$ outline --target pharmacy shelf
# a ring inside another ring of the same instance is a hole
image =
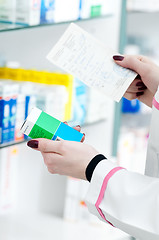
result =
[[[4,144],[0,144],[0,149],[12,146],[21,144],[26,142],[29,140],[21,140],[23,141],[19,141],[9,142]]]
[[[56,23],[52,23],[42,24],[30,26],[26,25],[11,24],[5,23],[0,23],[0,32],[11,31],[17,30],[28,29],[40,27],[52,26],[56,25],[67,24],[73,22],[79,22],[90,21],[94,19],[110,18],[111,17],[115,15],[111,14],[108,14],[106,15],[100,16],[89,18],[84,19],[80,19],[69,21],[62,22]]]
[[[131,14],[141,13],[146,14],[144,13],[149,14],[154,14],[155,13],[156,14],[157,13],[158,15],[159,11],[159,10],[154,11],[156,10],[151,11],[147,10],[148,11],[144,10],[127,10],[127,13],[131,13],[129,14],[133,13]]]
[[[45,239],[50,240],[54,239],[59,240],[81,240],[81,239],[85,240],[89,239],[94,240],[98,239],[103,240],[107,239],[112,240],[126,240],[130,239],[128,235],[121,231],[115,228],[113,228],[107,224],[101,222],[99,223],[89,223],[85,221],[76,221],[78,222],[67,221],[49,214],[26,215],[10,215],[6,215],[0,217],[0,224],[1,228],[0,235],[0,239],[15,240],[27,240],[25,239],[33,240],[37,239],[39,240],[43,240]]]
[[[0,149],[12,146],[21,144],[26,142],[30,140],[28,139],[24,139],[26,140],[18,141],[14,141],[3,144],[0,144]],[[79,125],[83,128],[86,127],[100,124],[106,121],[104,120],[106,119],[103,119],[99,120],[95,122],[89,123],[81,124]],[[71,126],[69,122],[67,123]]]
[[[123,125],[123,127],[139,129],[140,128],[149,128],[151,119],[151,113],[135,113],[133,114],[129,113],[125,113],[127,114],[122,114],[121,117],[121,128]]]

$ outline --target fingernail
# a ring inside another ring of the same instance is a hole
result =
[[[40,143],[36,140],[31,140],[27,142],[27,146],[28,146],[32,148],[38,148],[38,143]]]
[[[117,61],[122,61],[124,58],[124,56],[116,55],[115,56],[114,54],[113,59]]]
[[[82,134],[85,136],[85,133]]]
[[[138,82],[137,81],[136,86],[144,86],[146,85],[142,82]]]
[[[145,93],[143,92],[137,92],[136,95],[137,97],[143,95]]]
[[[81,126],[80,125],[76,125],[76,127],[80,127],[81,129]]]
[[[144,90],[148,88],[145,86],[141,86],[143,87],[138,88],[138,90]]]
[[[67,124],[67,121],[62,122],[66,124]]]
[[[138,82],[137,81],[136,86],[144,86],[144,83],[142,82]]]

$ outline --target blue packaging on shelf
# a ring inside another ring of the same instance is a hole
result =
[[[8,96],[8,98],[1,98],[0,101],[0,144],[6,143],[10,141],[10,123],[9,125],[10,119],[10,108],[11,100]]]
[[[136,113],[140,111],[140,103],[138,99],[128,100],[125,98],[123,98],[122,103],[122,112],[125,113]]]
[[[74,91],[73,108],[73,116],[71,122],[70,120],[70,125],[73,126],[80,124],[81,125],[85,123],[87,109],[88,95],[88,87],[81,81],[77,79],[75,79],[74,82]]]
[[[55,0],[42,0],[41,3],[41,9],[40,18],[40,22],[41,24],[45,23],[49,23],[54,22],[54,18],[55,4]]]
[[[26,119],[32,108],[35,107],[36,103],[36,99],[34,95],[32,94],[30,95],[26,95],[25,98],[25,115],[24,119]],[[30,138],[26,135],[24,135],[24,139],[28,139]]]
[[[17,97],[15,97],[11,99],[10,102],[10,117],[9,122],[10,128],[9,135],[10,135],[9,139],[10,141],[14,141],[15,139],[15,131],[16,119],[17,103]]]
[[[1,81],[3,82],[0,82],[0,144],[1,144],[5,143],[10,142],[10,115],[11,99],[12,89],[9,83],[5,82]]]
[[[10,116],[9,120],[10,130],[9,135],[10,135],[9,139],[10,141],[14,141],[15,139],[16,124],[16,120],[17,106],[17,100],[19,89],[19,85],[16,83],[11,83],[11,92],[10,107],[10,113],[9,111]]]

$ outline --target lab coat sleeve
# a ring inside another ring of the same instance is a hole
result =
[[[151,122],[149,138],[147,155],[146,164],[145,174],[149,176],[158,177],[159,177],[159,87],[158,90],[153,100],[153,112]]]
[[[92,177],[86,197],[86,203],[90,212],[98,217],[107,223],[112,225],[137,238],[141,240],[159,240],[159,179],[155,177],[147,176],[133,172],[131,172],[121,168],[108,160],[102,160],[96,167],[93,173]],[[151,130],[150,138],[151,146],[151,151],[156,153],[159,152],[159,90],[155,97],[152,115]],[[150,154],[148,158],[151,158]],[[155,143],[153,140],[154,137]]]

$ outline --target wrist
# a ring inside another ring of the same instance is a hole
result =
[[[107,160],[107,159],[104,155],[100,154],[97,154],[89,163],[87,166],[86,170],[85,171],[85,175],[87,180],[90,182],[94,171],[99,162],[103,160]]]

